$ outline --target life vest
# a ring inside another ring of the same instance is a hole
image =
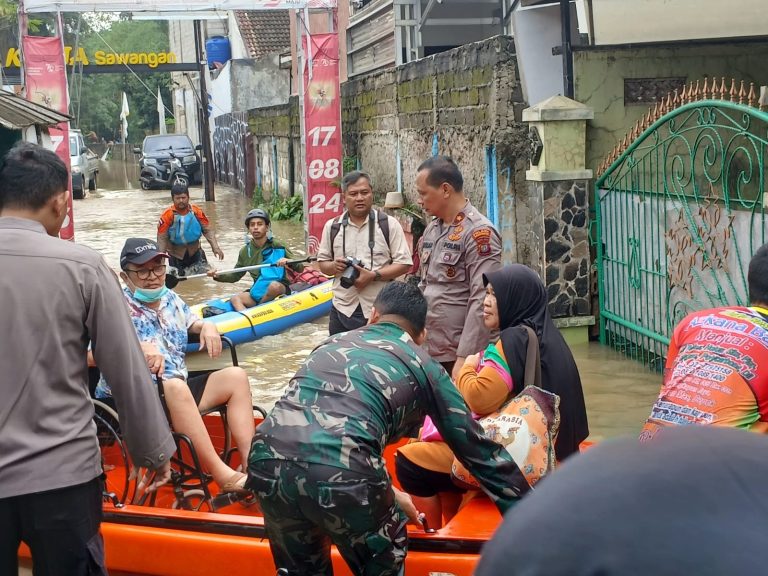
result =
[[[259,303],[264,296],[270,283],[274,281],[282,281],[285,276],[285,269],[281,266],[270,266],[260,270],[259,276],[255,281],[249,292],[255,302]],[[263,263],[268,264],[275,263],[286,256],[286,252],[284,248],[271,247],[264,249],[262,254]]]
[[[199,240],[202,235],[202,228],[199,221],[190,207],[186,215],[181,215],[175,212],[174,213],[172,225],[168,228],[168,234],[170,242],[175,245],[184,245],[191,244]]]

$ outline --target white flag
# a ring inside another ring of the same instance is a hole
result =
[[[127,96],[124,91],[122,94],[122,107],[120,115],[120,118],[122,122],[122,135],[121,133],[123,143],[127,142],[128,130],[128,124],[127,117],[129,116],[130,112],[128,104]]]
[[[161,94],[158,86],[157,93],[157,108],[159,124],[159,134],[163,135],[167,133],[166,129],[165,116],[165,109]]]

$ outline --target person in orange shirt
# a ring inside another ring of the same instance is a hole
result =
[[[768,361],[768,243],[757,250],[750,262],[748,272],[749,307],[734,306],[703,310],[691,313],[677,325],[670,342],[665,369],[663,386],[640,436],[641,441],[649,440],[663,427],[694,424],[733,427],[763,433],[768,432],[768,370],[764,369]]]
[[[201,208],[189,203],[189,194],[187,184],[173,184],[171,191],[173,205],[164,211],[160,218],[158,225],[157,242],[161,252],[166,252],[170,255],[169,265],[178,269],[180,275],[186,275],[207,272],[209,268],[206,256],[200,242],[201,235],[207,239],[215,255],[219,260],[223,260],[224,255],[217,241],[215,233],[211,226],[208,218]]]

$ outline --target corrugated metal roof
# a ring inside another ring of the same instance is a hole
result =
[[[5,127],[11,129],[22,129],[34,125],[51,126],[69,120],[69,116],[57,112],[51,109],[27,100],[10,92],[4,90],[0,90],[0,124]]]

